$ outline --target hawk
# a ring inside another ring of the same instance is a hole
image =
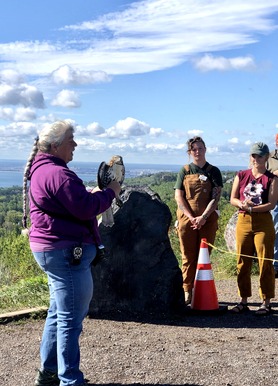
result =
[[[97,179],[98,185],[101,190],[105,189],[109,184],[110,182],[115,180],[119,182],[120,186],[123,183],[125,175],[125,168],[122,157],[118,155],[113,155],[108,164],[105,162],[101,162],[98,171],[97,175]],[[114,219],[112,207],[109,207],[106,211],[102,213],[101,222],[104,226],[112,227],[114,223]],[[115,199],[117,206],[121,207],[123,203],[119,198]]]

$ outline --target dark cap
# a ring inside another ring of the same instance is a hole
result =
[[[250,153],[251,155],[254,154],[261,156],[265,156],[265,155],[269,154],[269,149],[267,145],[261,142],[256,142],[258,143],[253,144],[250,150]]]

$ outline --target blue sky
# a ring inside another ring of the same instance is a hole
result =
[[[247,166],[250,145],[257,141],[266,142],[273,150],[275,134],[278,130],[278,0],[168,0],[127,1],[121,0],[25,0],[11,0],[1,4],[0,69],[0,159],[26,159],[31,151],[33,140],[42,127],[58,119],[72,119],[76,125],[77,146],[74,161],[108,161],[113,154],[121,154],[127,163],[182,164],[189,162],[186,152],[186,141],[194,135],[201,135],[207,144],[207,160],[216,165]]]

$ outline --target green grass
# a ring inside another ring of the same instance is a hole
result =
[[[48,305],[48,292],[47,277],[41,270],[35,261],[33,256],[30,250],[28,238],[26,238],[13,232],[8,232],[1,237],[0,250],[0,290],[0,313],[32,307],[43,306]]]
[[[18,282],[11,285],[6,285],[1,287],[0,298],[0,302],[1,306],[0,309],[1,313],[28,308],[38,307],[43,306],[48,306],[49,298],[48,291],[47,276],[43,277],[37,277],[19,280]]]

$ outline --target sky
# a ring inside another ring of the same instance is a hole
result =
[[[248,164],[250,145],[258,141],[266,143],[272,151],[275,147],[275,135],[278,129],[278,0],[147,0],[143,1],[113,0],[10,0],[1,3],[0,62],[0,159],[27,159],[31,151],[34,139],[43,127],[61,119],[71,119],[74,123],[77,146],[73,161],[108,162],[112,155],[120,154],[126,163],[142,163],[182,165],[189,162],[186,141],[198,134],[204,139],[207,148],[206,159],[214,165],[243,166]]]

